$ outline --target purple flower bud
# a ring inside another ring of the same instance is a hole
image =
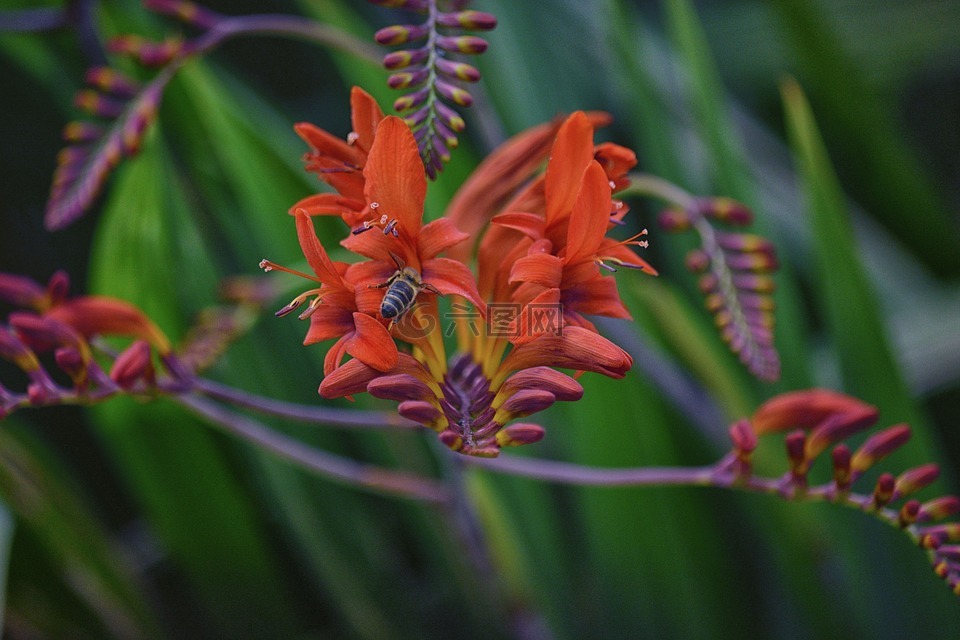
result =
[[[408,400],[424,400],[435,397],[434,392],[423,382],[412,375],[402,373],[398,374],[381,376],[369,382],[367,392],[378,398],[401,401]]]
[[[108,119],[115,119],[121,115],[126,104],[120,101],[111,99],[94,90],[81,90],[76,95],[74,101],[75,106],[96,116]]]
[[[453,27],[470,30],[491,30],[495,28],[497,24],[497,20],[495,16],[489,13],[471,10],[452,13],[446,13],[442,12],[438,14],[437,19],[438,24],[447,27]]]
[[[831,454],[833,470],[833,479],[837,489],[842,492],[846,492],[848,490],[852,480],[851,467],[851,452],[848,446],[841,444],[835,447]]]
[[[918,514],[920,510],[920,502],[916,500],[910,500],[903,504],[898,514],[898,524],[902,529],[914,523],[917,519]]]
[[[945,496],[925,502],[921,505],[916,519],[921,522],[926,522],[940,520],[950,517],[960,512],[960,500],[955,496]]]
[[[40,364],[34,352],[19,338],[4,327],[0,327],[0,358],[12,362],[22,370],[29,373],[40,370]]]
[[[897,478],[896,485],[896,493],[898,497],[908,496],[922,489],[936,481],[940,473],[938,465],[930,463],[905,471]]]
[[[685,261],[685,267],[691,272],[696,274],[703,273],[709,269],[710,263],[710,257],[706,252],[700,249],[693,249],[686,254]]]
[[[30,308],[38,311],[42,309],[47,299],[43,288],[30,278],[6,273],[0,273],[0,300],[11,305],[21,308]]]
[[[76,121],[66,124],[61,135],[66,142],[78,143],[87,142],[99,139],[104,133],[104,129],[92,123],[80,121]]]
[[[468,107],[473,103],[473,99],[470,93],[466,90],[449,83],[443,80],[435,80],[434,86],[439,94],[448,100],[460,106]]]
[[[446,429],[439,434],[439,440],[447,447],[455,451],[460,451],[463,447],[463,439],[456,433],[450,429]]]
[[[402,402],[398,406],[398,413],[403,417],[431,428],[436,428],[440,422],[443,415],[432,402],[417,400],[407,400]]]
[[[390,53],[384,56],[383,63],[385,67],[390,70],[400,69],[421,63],[429,57],[429,48],[420,48],[412,50],[401,50]]]
[[[874,487],[872,504],[873,508],[878,509],[886,505],[892,499],[895,486],[895,478],[890,474],[885,472],[879,476]],[[856,467],[856,462],[854,458],[854,470]]]
[[[853,458],[852,463],[853,470],[857,474],[862,473],[903,445],[910,439],[910,427],[905,424],[899,424],[888,428],[872,436],[858,449]]]
[[[388,87],[395,89],[401,89],[418,86],[424,83],[430,75],[427,69],[421,69],[420,70],[395,73],[389,76],[388,81]]]
[[[502,447],[511,446],[517,446],[534,443],[542,440],[545,434],[545,430],[539,425],[528,423],[519,423],[509,426],[499,431],[496,436],[496,441],[498,445]]]
[[[429,88],[425,88],[401,97],[394,101],[393,107],[396,111],[401,112],[414,108],[424,103],[429,95]]]
[[[682,209],[676,208],[669,208],[662,211],[658,216],[658,223],[662,229],[668,232],[676,232],[689,230],[691,227],[691,220],[689,214]]]
[[[392,25],[379,30],[374,35],[374,39],[380,44],[388,46],[398,45],[421,40],[427,37],[430,32],[428,25],[418,25],[410,24],[408,25]]]
[[[462,117],[455,111],[443,103],[437,102],[435,105],[438,115],[443,122],[450,126],[453,131],[459,133],[465,129],[465,123]]]
[[[475,36],[463,36],[451,37],[441,36],[436,39],[436,43],[439,48],[455,53],[470,54],[480,54],[486,51],[488,45],[487,41],[482,38]]]
[[[436,67],[438,72],[452,78],[470,82],[475,82],[480,80],[481,76],[480,72],[474,67],[466,63],[449,60],[445,58],[439,58],[436,62]]]
[[[89,69],[85,75],[85,82],[95,88],[101,91],[114,94],[119,97],[126,98],[134,96],[139,90],[139,84],[124,74],[116,70],[106,66],[100,66]]]
[[[221,15],[191,2],[180,0],[144,0],[145,6],[152,11],[173,16],[181,21],[203,29],[210,29],[223,19]]]
[[[154,382],[154,371],[149,343],[139,340],[134,342],[118,356],[110,370],[110,377],[119,387],[130,390],[138,381],[143,380],[150,384]]]
[[[55,359],[57,366],[69,376],[78,389],[85,389],[88,381],[87,366],[87,359],[82,351],[72,347],[62,347],[55,350]]]
[[[752,212],[743,204],[729,198],[721,197],[713,198],[699,198],[697,201],[697,207],[700,213],[706,216],[722,222],[737,226],[744,226],[749,225],[752,221]]]
[[[493,420],[502,424],[513,418],[522,417],[541,411],[549,407],[556,401],[556,397],[548,391],[536,389],[525,389],[516,392],[505,401],[497,412]]]
[[[22,340],[34,350],[40,352],[49,351],[59,346],[73,346],[79,348],[86,344],[82,337],[70,326],[57,320],[40,316],[29,312],[12,312],[9,317],[10,324]]]

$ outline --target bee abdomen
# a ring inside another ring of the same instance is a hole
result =
[[[388,319],[397,317],[409,310],[417,294],[416,288],[410,283],[403,279],[399,279],[389,286],[389,288],[383,298],[380,309],[381,316]]]

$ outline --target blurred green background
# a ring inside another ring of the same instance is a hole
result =
[[[478,569],[450,517],[410,501],[374,496],[324,481],[208,428],[171,403],[119,400],[87,410],[62,408],[20,412],[0,424],[0,573],[6,572],[5,631],[11,638],[951,638],[960,626],[959,605],[907,538],[868,517],[828,505],[800,505],[716,490],[575,488],[469,471],[463,507],[481,522],[494,571]],[[695,193],[732,195],[756,211],[755,230],[774,240],[780,253],[777,342],[783,359],[783,380],[773,386],[754,382],[722,346],[681,259],[692,241],[656,231],[653,206],[635,201],[637,225],[651,227],[650,261],[662,270],[659,280],[617,274],[636,323],[613,328],[625,348],[645,354],[622,382],[585,375],[585,399],[542,415],[548,438],[516,454],[607,466],[707,464],[723,454],[725,426],[777,392],[813,386],[840,388],[880,407],[882,426],[909,420],[916,438],[883,465],[893,473],[933,459],[944,467],[939,492],[956,492],[960,437],[960,2],[925,0],[790,0],[713,2],[600,0],[476,0],[472,8],[494,12],[501,21],[478,64],[485,78],[454,161],[431,188],[428,215],[437,216],[462,179],[497,139],[575,109],[604,109],[616,119],[601,135],[638,150],[641,169],[667,178]],[[122,164],[90,215],[64,231],[47,233],[41,222],[63,124],[79,116],[71,100],[90,61],[73,33],[0,34],[0,270],[46,279],[57,267],[69,270],[76,291],[118,295],[139,304],[172,336],[181,337],[198,311],[214,302],[220,277],[255,273],[261,257],[292,264],[300,254],[287,206],[318,188],[299,165],[303,147],[290,126],[305,119],[340,135],[349,131],[348,90],[357,83],[389,105],[386,74],[376,66],[307,42],[270,38],[237,40],[181,71],[165,93],[160,118],[137,157]],[[323,349],[300,347],[305,325],[267,314],[210,373],[218,380],[278,398],[316,404]],[[331,452],[426,473],[436,471],[432,433],[353,434],[275,421],[270,425]],[[265,11],[308,15],[369,40],[375,29],[412,18],[359,0],[207,2],[224,14]],[[193,33],[126,0],[96,5],[99,35]],[[779,87],[790,74],[806,92],[833,167],[828,164],[800,99],[784,105]],[[702,406],[677,406],[670,399],[687,389],[656,385],[667,372],[704,393]],[[784,467],[780,451],[771,446],[761,467],[774,474]],[[330,247],[341,230],[331,222],[320,231]],[[15,388],[18,372],[2,367],[0,381]],[[717,418],[708,424],[689,418],[693,410]],[[3,0],[4,11],[38,4]]]

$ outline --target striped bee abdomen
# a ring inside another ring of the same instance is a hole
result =
[[[381,303],[380,312],[382,317],[387,319],[398,318],[411,308],[419,290],[418,283],[407,274],[400,273],[390,285]]]

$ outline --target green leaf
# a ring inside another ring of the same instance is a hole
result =
[[[814,287],[839,364],[845,390],[879,408],[881,424],[906,421],[913,428],[913,438],[909,446],[894,454],[884,462],[884,468],[896,472],[915,465],[935,460],[938,456],[929,430],[910,397],[888,343],[880,308],[861,264],[842,190],[834,173],[808,103],[799,85],[790,78],[782,84],[788,129],[807,203],[815,242],[817,275]],[[864,620],[877,620],[876,630],[908,624],[907,619],[922,619],[934,629],[947,622],[937,604],[942,602],[942,587],[926,572],[918,552],[904,555],[889,538],[872,532],[868,539],[845,544],[844,558],[857,568],[858,583],[868,576],[873,584],[885,582],[885,589],[857,590],[857,615]],[[899,598],[911,601],[910,609],[891,606]]]
[[[203,608],[209,607],[219,628],[226,633],[265,637],[286,628],[291,633],[296,619],[284,594],[275,559],[264,536],[263,523],[225,456],[223,446],[204,427],[170,404],[140,405],[128,400],[116,401],[97,408],[99,432],[164,546],[195,589]],[[170,159],[158,137],[153,137],[139,156],[123,167],[106,208],[95,243],[91,273],[95,291],[123,298],[138,305],[170,335],[177,336],[184,330],[183,324],[214,295],[216,276],[198,230],[196,213],[182,197],[182,184],[169,172]]]

